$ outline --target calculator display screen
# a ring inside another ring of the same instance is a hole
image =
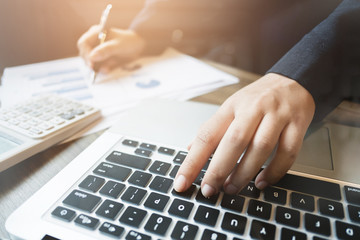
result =
[[[0,132],[0,154],[4,153],[20,145],[21,143],[18,142],[8,138]]]

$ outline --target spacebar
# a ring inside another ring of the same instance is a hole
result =
[[[320,180],[299,176],[291,174],[286,174],[275,186],[312,195],[331,199],[336,200],[341,200],[340,186],[337,184]]]

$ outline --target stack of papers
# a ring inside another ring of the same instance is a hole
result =
[[[173,49],[167,49],[161,56],[142,58],[115,70],[106,76],[99,74],[94,85],[90,79],[91,72],[80,57],[69,58],[46,62],[14,67],[6,68],[3,75],[0,90],[1,107],[6,107],[40,94],[54,93],[92,105],[101,109],[103,117],[100,121],[92,125],[90,133],[109,127],[128,109],[146,98],[165,98],[179,100],[186,100],[207,93],[224,86],[237,83],[238,78],[218,70],[196,59],[178,52]]]

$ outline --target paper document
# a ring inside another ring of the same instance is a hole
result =
[[[103,120],[92,129],[93,131],[107,128],[115,122],[120,114],[140,101],[149,98],[155,97],[185,100],[207,93],[221,87],[238,82],[236,77],[218,70],[192,57],[183,54],[173,49],[168,49],[160,56],[142,58],[115,70],[106,76],[99,74],[95,84],[91,84],[90,74],[91,72],[80,57],[75,57],[15,67],[5,69],[0,90],[1,107],[6,107],[40,94],[49,93],[55,93],[96,106],[102,110]]]

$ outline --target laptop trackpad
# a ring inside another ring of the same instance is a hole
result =
[[[320,126],[322,127],[313,127],[315,126],[309,128],[308,132],[304,140],[302,148],[295,162],[296,165],[303,165],[316,168],[327,170],[334,170],[330,144],[329,129],[326,127]]]

